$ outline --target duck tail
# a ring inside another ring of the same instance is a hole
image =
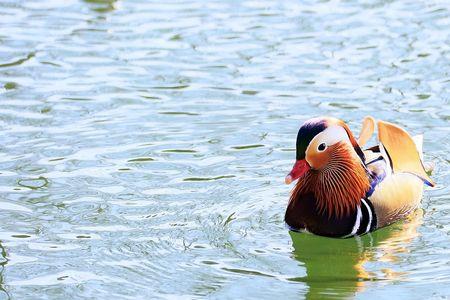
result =
[[[423,164],[425,171],[430,175],[433,171],[435,166],[433,162],[431,161],[425,162],[423,156],[423,136],[422,134],[420,135],[416,135],[412,137],[413,140],[415,144],[421,160]]]

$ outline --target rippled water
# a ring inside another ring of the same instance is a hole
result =
[[[446,1],[176,1],[84,0],[23,1],[1,0],[0,5],[0,203],[1,297],[17,299],[140,298],[226,298],[288,299],[333,297],[425,299],[450,296],[450,199],[449,195],[450,165],[450,4]],[[400,124],[415,134],[424,132],[426,158],[434,162],[437,187],[424,193],[423,208],[407,220],[358,239],[337,240],[287,232],[283,220],[290,188],[282,183],[294,160],[295,135],[302,121],[316,115],[329,115],[346,120],[356,132],[363,117],[368,114]]]

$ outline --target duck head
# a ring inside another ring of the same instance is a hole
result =
[[[340,152],[341,156],[346,155],[346,158],[364,161],[364,155],[348,126],[342,121],[338,119],[327,117],[320,117],[307,120],[300,128],[298,132],[296,146],[296,161],[291,171],[285,178],[285,183],[289,184],[301,177],[310,170],[322,170],[333,166],[343,157],[339,157],[336,152]],[[346,151],[342,151],[344,147]]]
[[[322,117],[308,120],[301,126],[297,136],[296,149],[296,161],[290,173],[286,177],[284,181],[288,184],[298,179],[298,181],[291,195],[291,202],[311,192],[317,200],[319,209],[323,211],[327,211],[329,215],[334,214],[341,215],[351,211],[370,188],[369,178],[363,163],[365,159],[362,151],[349,128],[343,121],[334,118]]]

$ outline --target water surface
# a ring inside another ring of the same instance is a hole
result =
[[[0,212],[0,290],[2,299],[77,299],[81,298],[116,299],[179,298],[247,299],[388,298],[422,299],[450,297],[449,203],[450,157],[450,8],[447,1],[140,1],[116,0],[20,1],[4,0],[0,2]],[[399,124],[414,134],[425,133],[425,158],[435,163],[436,188],[426,190],[421,209],[405,221],[363,237],[339,240],[289,233],[283,221],[290,188],[282,183],[293,162],[296,133],[302,121],[321,114],[345,119],[356,133],[365,114]]]

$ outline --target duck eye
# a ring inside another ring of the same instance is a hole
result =
[[[326,149],[326,144],[325,143],[321,143],[318,147],[318,149],[317,147],[318,151],[322,152],[323,151]]]

